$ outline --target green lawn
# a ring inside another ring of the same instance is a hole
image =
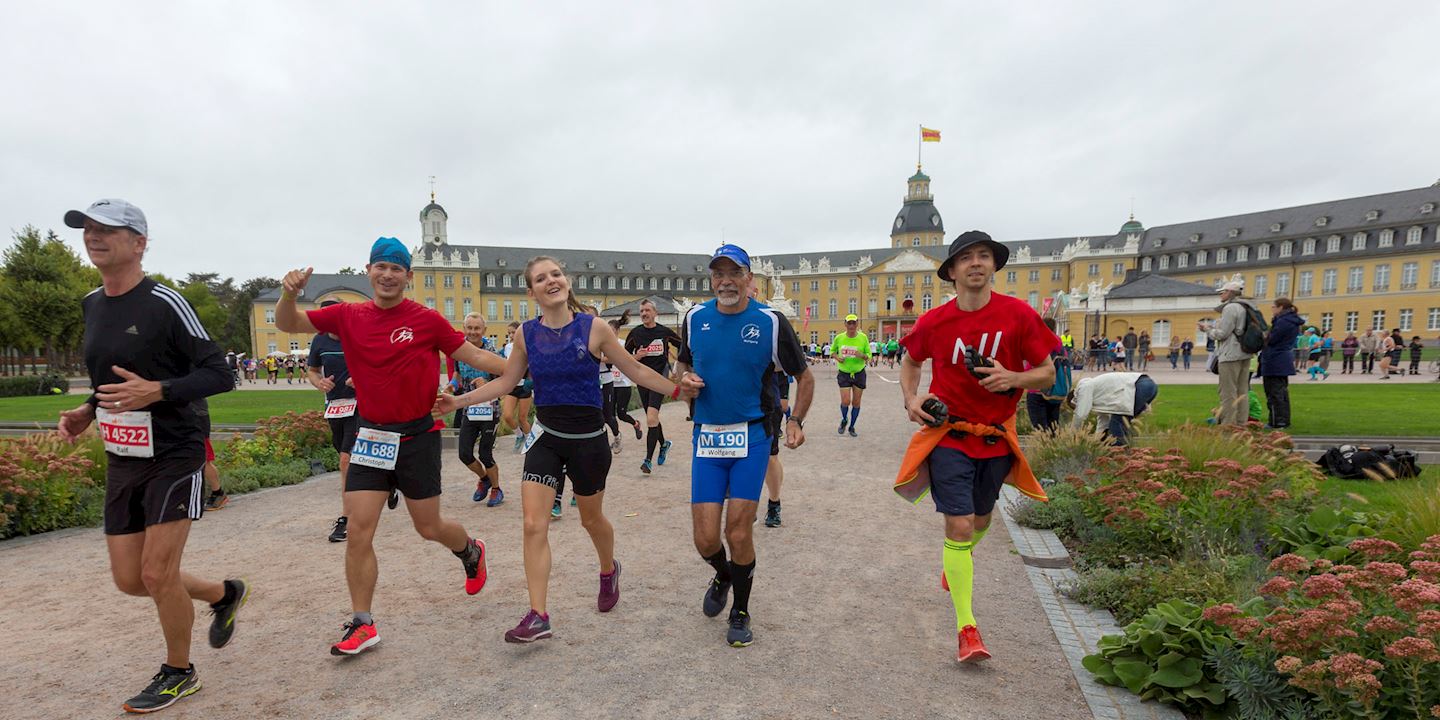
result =
[[[1350,480],[1328,477],[1321,484],[1321,495],[1339,500],[1344,504],[1353,508],[1398,513],[1408,510],[1414,490],[1427,488],[1434,493],[1440,493],[1440,466],[1422,467],[1420,477],[1381,482],[1366,480]]]
[[[323,397],[319,391],[264,390],[260,391],[230,392],[210,399],[212,424],[253,424],[259,419],[292,411],[321,410]],[[70,409],[81,403],[86,395],[73,393],[69,395],[56,396],[0,398],[0,422],[56,422],[60,411]]]
[[[1440,404],[1440,384],[1432,383],[1334,385],[1301,381],[1291,383],[1292,433],[1296,435],[1430,437],[1440,436],[1440,414],[1432,410]],[[1158,397],[1146,419],[1151,427],[1168,428],[1188,422],[1203,422],[1219,402],[1216,385],[1162,385]],[[1258,381],[1251,386],[1264,402],[1263,389]]]

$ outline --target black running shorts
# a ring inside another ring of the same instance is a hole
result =
[[[867,388],[867,379],[866,370],[863,368],[856,373],[837,372],[837,384],[839,388],[855,388],[863,390]]]
[[[574,495],[587,497],[605,490],[608,471],[611,465],[612,455],[604,433],[591,438],[581,439],[561,438],[550,433],[543,433],[525,455],[523,480],[542,484],[559,492],[563,490],[564,480],[568,476],[571,481]]]
[[[1013,463],[1013,457],[1009,455],[994,458],[974,459],[954,448],[936,447],[928,458],[931,480],[931,495],[938,511],[946,515],[989,515],[993,510],[1006,477]]]
[[[653,408],[658,409],[662,406],[664,398],[662,394],[646,388],[637,386],[639,396],[640,408]]]
[[[418,500],[438,496],[442,493],[441,474],[441,440],[439,431],[433,431],[401,438],[395,470],[386,470],[369,466],[351,463],[348,470],[345,488],[347,492],[368,490],[388,492],[392,489],[397,489],[408,499]]]
[[[120,458],[110,454],[107,458],[104,532],[108,535],[120,535],[141,532],[152,525],[179,520],[199,520],[203,511],[203,464],[203,457],[145,459],[141,458]]]
[[[338,453],[349,454],[353,448],[358,428],[358,416],[353,414],[344,418],[330,418],[328,421],[332,436],[332,446]]]

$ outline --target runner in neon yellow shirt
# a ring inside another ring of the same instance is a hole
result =
[[[870,344],[866,335],[858,330],[858,316],[851,314],[845,318],[846,331],[833,340],[830,348],[831,354],[837,361],[837,383],[840,389],[840,414],[841,420],[837,434],[844,434],[848,431],[850,437],[856,437],[855,423],[860,411],[862,394],[866,386],[866,367],[870,352]]]

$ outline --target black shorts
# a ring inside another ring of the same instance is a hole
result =
[[[662,406],[664,398],[662,394],[646,388],[637,386],[640,405],[640,408],[653,408],[658,409]]]
[[[944,447],[936,447],[928,458],[931,481],[931,494],[938,512],[948,515],[988,515],[993,511],[1005,479],[1014,461],[1010,455],[993,458],[973,459],[960,450]]]
[[[542,434],[525,454],[523,481],[537,482],[553,489],[558,493],[563,490],[565,477],[569,477],[574,495],[587,497],[605,490],[608,473],[611,465],[612,455],[604,433],[585,439],[565,439],[548,432]]]
[[[331,418],[327,420],[331,431],[332,439],[332,446],[338,453],[347,454],[352,450],[358,428],[358,416],[353,414],[344,418]]]
[[[766,417],[766,431],[771,436],[770,451],[770,456],[779,456],[784,426],[786,422],[785,415],[777,410]]]
[[[507,395],[520,399],[527,399],[533,397],[533,389],[530,387],[526,387],[522,380],[522,382],[516,385]]]
[[[790,398],[790,381],[787,375],[780,373],[776,373],[775,378],[777,393],[779,398],[788,401]]]
[[[864,368],[854,374],[843,372],[837,372],[837,383],[839,388],[854,388],[864,390],[867,386],[867,376]]]
[[[119,535],[141,532],[152,525],[179,520],[199,520],[203,511],[203,493],[205,486],[203,476],[204,459],[200,456],[179,458],[120,458],[112,455],[107,457],[106,490],[104,509],[104,534]]]
[[[387,470],[351,462],[348,470],[345,487],[346,491],[389,491],[397,488],[406,498],[417,500],[438,496],[442,493],[441,472],[441,438],[438,430],[401,438],[395,470]]]

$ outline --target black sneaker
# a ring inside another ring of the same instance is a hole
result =
[[[398,506],[400,495],[398,489],[391,489],[387,503],[387,507],[393,511]]]
[[[212,605],[211,609],[214,616],[209,632],[209,643],[212,648],[222,648],[230,641],[234,634],[236,617],[248,598],[248,583],[242,579],[224,580],[227,589],[233,589],[234,598],[231,602]]]
[[[837,430],[837,434],[842,435],[845,433],[846,427],[846,421],[842,419],[839,426]]]
[[[703,602],[703,612],[708,617],[715,617],[724,610],[728,602],[728,594],[731,586],[731,582],[722,582],[717,579],[713,579],[708,587]]]
[[[137,695],[126,701],[122,707],[125,711],[133,713],[151,713],[168,707],[179,700],[201,689],[199,678],[192,664],[187,670],[177,671],[162,665],[161,671],[154,676],[148,686]]]
[[[767,512],[765,520],[765,526],[773,528],[782,526],[782,522],[780,512],[780,503],[773,503],[767,506]]]
[[[329,542],[344,542],[347,538],[348,517],[344,516],[340,516],[334,523],[332,530],[328,537]]]
[[[848,435],[851,437],[858,437],[858,433],[856,431],[853,426],[848,428]]]
[[[730,625],[726,639],[727,643],[732,647],[745,647],[753,644],[753,634],[749,627],[750,623],[750,616],[744,610],[730,614]]]

